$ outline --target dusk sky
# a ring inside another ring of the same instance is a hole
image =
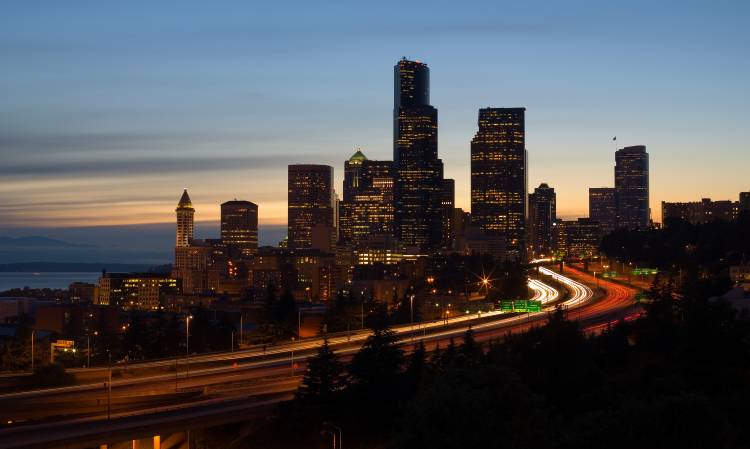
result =
[[[0,228],[54,227],[171,222],[182,189],[187,186],[196,208],[196,220],[218,220],[220,202],[238,197],[259,203],[261,225],[286,223],[286,166],[290,163],[322,163],[334,166],[339,195],[344,162],[359,146],[370,159],[392,159],[393,66],[402,55],[428,63],[431,70],[431,102],[439,110],[439,153],[445,164],[445,175],[456,180],[457,206],[469,209],[469,147],[480,107],[526,107],[529,190],[545,181],[556,189],[560,217],[586,216],[588,187],[613,186],[614,146],[645,144],[651,157],[651,216],[659,221],[661,200],[737,199],[738,192],[750,190],[747,126],[750,122],[750,32],[750,1],[652,1],[604,2],[600,0],[555,2],[343,2],[199,2],[5,1],[0,8]]]

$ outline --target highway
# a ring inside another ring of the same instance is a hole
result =
[[[196,408],[209,407],[221,409],[220,403],[269,394],[291,394],[296,387],[306,359],[312,356],[323,340],[314,338],[270,348],[264,352],[258,349],[191,357],[190,378],[173,371],[151,373],[113,380],[111,409],[114,420],[134,415],[147,416],[160,413],[163,407]],[[0,412],[3,422],[14,421],[13,425],[0,431],[0,443],[20,430],[30,431],[42,427],[50,431],[74,420],[86,419],[88,423],[106,420],[107,393],[102,381],[92,383],[41,390],[35,390],[0,395],[0,400],[5,405]],[[480,342],[501,337],[511,332],[520,332],[545,322],[560,292],[538,280],[530,280],[529,286],[534,292],[533,297],[547,305],[541,313],[506,315],[498,311],[464,315],[434,322],[400,326],[393,328],[402,344],[408,346],[417,340],[424,340],[429,348],[453,339],[460,339],[470,326]],[[540,266],[540,272],[555,279],[569,290],[569,296],[560,305],[567,311],[568,317],[593,326],[608,322],[632,310],[634,290],[611,282],[599,281],[604,293],[599,295],[586,283],[595,284],[593,276],[567,267],[564,276]],[[339,355],[346,357],[358,350],[369,331],[359,331],[329,339]],[[128,368],[134,372],[144,368],[173,368],[175,360],[131,364]],[[192,360],[207,367],[192,368]],[[53,431],[44,438],[54,439]],[[22,445],[6,446],[1,447],[27,447]]]

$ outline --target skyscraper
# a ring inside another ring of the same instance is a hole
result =
[[[185,247],[189,246],[193,239],[194,229],[194,217],[195,209],[194,209],[190,198],[186,189],[185,189],[179,201],[176,211],[177,224],[176,233],[176,247]]]
[[[617,214],[615,188],[607,187],[602,187],[598,188],[589,188],[589,218],[599,223],[602,235],[609,234],[617,228]]]
[[[649,167],[648,154],[644,145],[625,147],[616,151],[615,156],[616,163],[615,168],[615,187],[617,211],[617,227],[632,229],[644,229],[648,227],[650,215],[649,204]]]
[[[429,67],[418,61],[411,61],[404,58],[394,66],[394,141],[395,193],[395,235],[405,246],[424,251],[439,249],[442,243],[442,215],[441,202],[443,183],[443,163],[438,157],[437,142],[437,110],[429,104]]]
[[[221,204],[221,241],[227,248],[231,255],[248,256],[257,253],[258,243],[258,205],[248,201],[233,200]]]
[[[345,164],[343,201],[341,207],[340,230],[340,240],[344,242],[360,243],[373,235],[393,235],[394,208],[393,201],[393,161],[385,161],[369,160],[359,149]]]
[[[308,248],[313,246],[313,232],[317,235],[329,235],[332,242],[335,234],[333,178],[333,167],[325,165],[306,164],[288,165],[288,248]]]
[[[503,238],[505,242],[505,254],[497,255],[510,259],[517,259],[521,260],[525,258],[525,220],[527,209],[527,176],[525,138],[525,108],[487,108],[479,110],[479,129],[471,143],[471,222],[488,236]]]
[[[739,207],[741,212],[744,211],[750,211],[750,192],[740,192],[739,195]]]
[[[531,252],[531,256],[536,257],[548,256],[552,253],[553,245],[553,227],[556,220],[556,194],[553,188],[549,187],[547,183],[542,183],[535,189],[533,193],[529,194],[528,211],[529,244]]]
[[[443,179],[443,185],[441,202],[442,214],[442,239],[443,237],[442,247],[446,249],[452,249],[455,237],[455,219],[454,215],[455,201],[455,179]]]

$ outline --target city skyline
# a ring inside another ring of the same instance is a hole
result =
[[[530,186],[546,182],[557,190],[560,218],[587,216],[588,187],[610,186],[615,134],[619,147],[645,144],[651,155],[650,216],[659,222],[661,201],[689,201],[702,197],[736,200],[736,192],[749,190],[742,173],[747,91],[740,88],[749,70],[739,16],[694,6],[676,9],[661,5],[642,17],[626,7],[605,8],[576,3],[568,13],[558,9],[540,16],[529,8],[481,8],[446,19],[446,13],[431,13],[420,27],[426,34],[399,42],[388,40],[375,51],[336,57],[330,44],[353,32],[351,26],[338,32],[308,24],[308,35],[291,33],[273,44],[273,51],[249,45],[248,37],[265,29],[239,5],[231,11],[259,28],[244,35],[232,27],[205,41],[177,39],[201,12],[178,12],[182,25],[155,26],[166,10],[154,10],[153,23],[142,28],[142,38],[157,41],[158,48],[135,56],[123,38],[136,17],[126,12],[108,31],[83,19],[79,8],[72,8],[59,23],[43,13],[32,22],[23,6],[9,8],[2,53],[10,63],[0,81],[10,94],[0,113],[7,118],[0,130],[5,161],[0,182],[0,228],[52,227],[171,222],[174,192],[188,186],[203,221],[219,222],[219,204],[236,196],[258,203],[261,226],[286,223],[284,172],[288,163],[324,163],[335,167],[358,146],[372,159],[390,159],[390,64],[403,55],[426,61],[432,66],[431,100],[440,110],[440,158],[444,160],[445,178],[456,179],[456,206],[469,210],[469,147],[477,108],[526,106]],[[392,27],[376,7],[362,16],[370,31],[354,33],[352,43],[370,48]],[[525,76],[503,69],[508,64],[477,56],[493,48],[513,52]],[[222,50],[202,67],[190,64],[183,56],[215,45]],[[153,63],[159,49],[175,56],[175,68]],[[206,15],[206,26],[228,20],[224,11]],[[718,105],[721,113],[706,117],[696,105]],[[637,36],[627,33],[629,20],[638,19],[642,32]],[[324,7],[315,16],[330,15],[329,25],[345,21]],[[86,16],[109,18],[107,9],[91,8]],[[302,55],[297,46],[308,37],[312,52]],[[88,46],[86,39],[100,32],[101,46]],[[500,13],[508,14],[496,28],[486,26]],[[339,168],[333,184],[340,195],[343,173]],[[248,57],[237,59],[233,51],[248,45]],[[132,58],[144,58],[148,68],[134,69]],[[661,62],[659,48],[675,49]],[[120,73],[121,56],[131,70]],[[658,25],[669,22],[669,36]],[[709,172],[706,148],[713,155]],[[76,82],[66,78],[63,73],[75,74]],[[65,54],[65,62],[50,56]],[[521,24],[539,32],[531,35]],[[242,70],[229,76],[232,67]]]

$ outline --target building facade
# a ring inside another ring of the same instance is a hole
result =
[[[258,244],[258,205],[248,201],[233,200],[221,204],[221,240],[229,252],[233,256],[251,256],[257,252]]]
[[[649,160],[645,145],[627,147],[617,150],[615,154],[615,186],[617,213],[617,227],[629,229],[644,229],[648,227],[650,218],[649,199]]]
[[[443,240],[442,245],[442,249],[453,249],[455,238],[455,218],[454,214],[455,204],[455,179],[444,179],[441,199],[442,219],[442,236]]]
[[[104,273],[98,283],[98,295],[96,303],[102,305],[113,305],[125,310],[141,310],[146,311],[159,309],[162,295],[179,293],[179,285],[178,280],[168,275],[153,273]]]
[[[585,259],[597,256],[601,232],[599,223],[589,218],[579,218],[574,221],[558,221],[555,227],[556,233],[556,256],[560,257],[576,259]]]
[[[416,251],[427,252],[439,249],[442,244],[442,217],[441,200],[443,185],[443,163],[438,157],[438,118],[437,111],[429,102],[429,69],[426,64],[416,61],[411,61],[404,58],[394,66],[394,150],[395,188],[394,235],[408,247]]]
[[[598,188],[589,188],[589,218],[600,223],[601,230],[603,235],[609,234],[617,228],[617,213],[615,189],[610,187],[602,187]]]
[[[305,164],[289,165],[288,170],[288,248],[309,248],[313,246],[313,234],[328,236],[329,245],[336,235],[334,215],[335,199],[333,188],[333,167],[325,165]]]
[[[549,187],[547,183],[542,183],[528,197],[528,221],[530,257],[544,257],[550,255],[553,250],[553,230],[556,220],[556,194],[553,188]]]
[[[525,236],[526,232],[525,222],[527,210],[527,162],[525,144],[525,108],[486,108],[479,111],[479,129],[471,143],[471,222],[489,236],[505,238],[505,254],[499,255],[507,259],[523,260],[526,256]]]
[[[393,194],[394,170],[392,161],[383,161],[369,160],[359,149],[345,164],[345,168],[343,200],[341,204],[340,227],[339,238],[341,242],[359,244],[367,239],[372,235],[393,235],[394,229],[394,209]]]
[[[178,203],[176,210],[177,225],[176,234],[176,247],[188,247],[193,239],[194,231],[194,217],[195,209],[194,209],[190,198],[186,189],[185,189]]]
[[[731,221],[736,220],[739,215],[741,208],[740,202],[728,200],[714,201],[708,198],[704,198],[700,201],[692,202],[662,202],[662,224],[667,224],[668,221],[675,219],[680,219],[688,222],[692,224],[701,224],[716,220]]]

